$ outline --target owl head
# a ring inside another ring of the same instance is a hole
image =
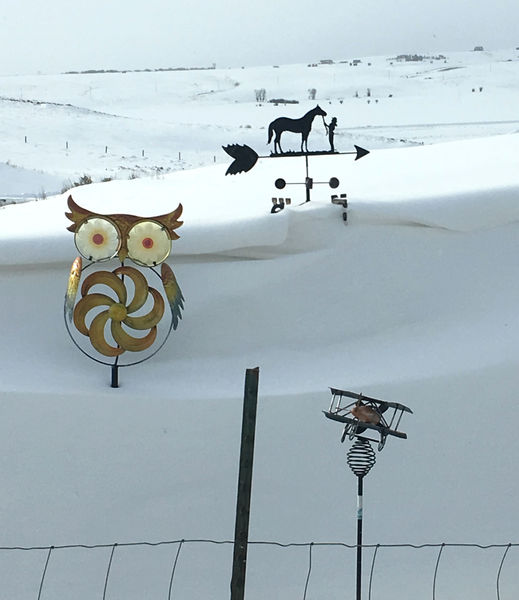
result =
[[[75,245],[82,256],[93,262],[104,261],[117,257],[122,263],[127,257],[140,266],[152,267],[164,262],[171,252],[171,241],[179,238],[175,230],[184,223],[178,220],[182,213],[183,208],[181,204],[173,211],[167,214],[149,218],[123,214],[102,214],[94,213],[81,207],[69,195],[68,202],[69,212],[64,214],[73,224],[66,228],[75,234]]]

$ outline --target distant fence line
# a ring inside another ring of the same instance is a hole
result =
[[[138,152],[134,148],[131,152],[137,153],[133,155],[137,158],[137,154],[143,157],[147,156],[146,152],[144,148],[139,149]],[[101,145],[100,143],[99,147],[103,152],[104,154],[108,154],[112,147],[107,144]],[[68,151],[74,149],[69,142],[69,140],[65,140],[65,143],[60,146],[62,148]],[[171,153],[171,155],[177,157],[175,160],[182,161],[182,151],[176,151]],[[26,134],[24,137],[24,143],[27,144],[29,143],[29,139]],[[198,154],[198,152],[194,151],[188,151],[184,154]],[[216,155],[213,154],[213,162],[216,162]],[[121,146],[118,147],[121,149]],[[77,145],[81,145],[80,143]],[[211,152],[207,152],[208,154]]]
[[[100,549],[111,549],[110,555],[104,580],[103,600],[106,600],[112,565],[117,548],[132,547],[154,547],[170,545],[178,545],[170,575],[167,600],[174,598],[174,579],[182,549],[187,545],[205,544],[210,545],[234,545],[233,540],[191,539],[178,539],[165,541],[151,542],[147,541],[90,545],[86,544],[73,544],[50,546],[10,546],[0,547],[0,552],[27,552],[46,551],[46,556],[36,599],[41,600],[48,574],[52,569],[52,553],[59,550],[85,549],[89,550]],[[362,549],[373,549],[369,574],[368,599],[372,599],[372,583],[377,564],[377,555],[380,549],[409,549],[418,550],[426,548],[434,548],[438,550],[433,570],[431,567],[431,599],[436,600],[436,585],[443,552],[445,548],[474,548],[483,550],[498,549],[503,550],[499,562],[496,566],[496,574],[495,583],[497,600],[501,600],[500,581],[502,569],[510,549],[515,547],[519,547],[519,543],[496,544],[454,543],[433,543],[415,544],[406,543],[402,544],[363,544]],[[296,547],[308,549],[308,558],[307,569],[301,578],[302,584],[302,600],[306,600],[308,588],[312,573],[313,550],[318,547],[334,547],[350,549],[355,549],[359,546],[338,542],[291,542],[285,543],[274,541],[250,541],[248,546],[270,546],[287,549]]]
[[[106,155],[109,154],[123,159],[132,158],[137,159],[138,157],[147,159],[151,157],[146,151],[146,149],[141,147],[140,149],[125,147],[119,145],[116,153],[112,152],[113,146],[106,144],[99,144],[99,151]],[[200,154],[198,151],[194,150],[172,151],[168,157],[170,161],[174,160],[180,163],[185,163],[188,158],[196,157],[199,158]],[[74,146],[69,143],[69,140],[65,140],[64,145],[63,143],[59,146],[67,152],[74,153]],[[211,154],[211,150],[204,153],[205,154],[212,157],[212,162],[217,163],[217,157],[215,153]],[[26,134],[24,137],[24,143],[27,144],[31,142]],[[119,153],[123,151],[130,152],[130,157]],[[206,159],[205,164],[209,164],[211,161]],[[162,170],[164,167],[160,167]]]

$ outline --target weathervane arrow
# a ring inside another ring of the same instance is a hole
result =
[[[371,152],[357,145],[354,145],[356,152],[355,151],[356,156],[355,160],[357,160],[365,156]],[[354,154],[354,152],[347,152],[345,153],[341,153],[344,154]]]
[[[233,145],[222,146],[225,152],[231,156],[234,160],[228,168],[225,175],[234,175],[243,172],[247,172],[253,168],[259,157],[255,151],[247,145],[231,144]]]
[[[273,154],[266,156],[259,156],[249,145],[230,144],[232,145],[222,146],[223,150],[233,158],[234,160],[226,171],[226,175],[233,175],[244,172],[250,171],[255,165],[259,158],[273,158],[316,155],[356,155],[355,160],[360,159],[371,152],[359,146],[354,145],[356,151],[344,152],[329,152],[325,151],[321,152],[303,153],[294,152],[278,154]]]

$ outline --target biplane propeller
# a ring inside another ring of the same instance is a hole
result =
[[[377,431],[380,436],[379,440],[363,437],[371,441],[378,442],[378,450],[381,451],[384,447],[388,436],[392,436],[407,440],[407,435],[398,429],[402,417],[405,412],[412,414],[412,410],[403,404],[381,400],[353,392],[330,388],[332,395],[332,400],[328,411],[323,411],[326,417],[345,424],[341,439],[343,443],[347,436],[350,440],[359,436],[367,430]],[[347,400],[352,398],[353,402]]]

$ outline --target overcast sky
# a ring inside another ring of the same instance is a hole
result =
[[[363,56],[418,52],[443,52],[472,49],[476,45],[483,45],[487,50],[519,47],[519,0],[178,0],[11,0],[1,0],[0,19],[0,36],[2,47],[0,74],[31,73],[52,73],[93,68],[151,68],[177,66],[221,66],[264,65],[315,61],[326,58],[339,59]]]

